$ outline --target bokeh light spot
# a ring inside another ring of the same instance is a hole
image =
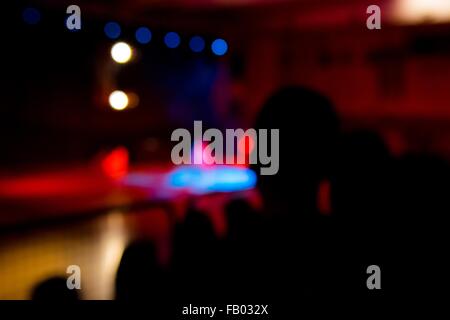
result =
[[[120,111],[126,109],[128,106],[129,100],[127,94],[124,92],[119,90],[115,90],[117,91],[112,92],[109,97],[109,103],[112,109]]]
[[[205,42],[202,37],[198,36],[193,36],[195,37],[192,37],[189,43],[189,45],[192,51],[197,53],[203,51],[205,47]]]
[[[176,48],[180,45],[181,39],[180,41],[180,36],[175,32],[171,32],[167,33],[164,39],[164,41],[167,47],[170,48]]]
[[[132,55],[132,49],[127,43],[123,42],[119,42],[115,44],[114,44],[112,48],[111,49],[111,55],[114,60],[118,63],[122,63],[120,64],[126,63],[131,59]]]
[[[135,35],[137,41],[142,44],[146,44],[150,42],[152,37],[152,34],[150,30],[146,27],[141,27],[137,29]]]
[[[107,37],[111,39],[117,39],[121,34],[121,28],[119,24],[115,22],[109,22],[105,24],[104,31]]]
[[[226,41],[222,39],[218,39],[214,40],[211,46],[211,48],[214,54],[218,56],[222,56],[226,54],[228,50],[228,45]]]

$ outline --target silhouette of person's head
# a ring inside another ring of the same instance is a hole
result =
[[[123,300],[139,300],[159,297],[163,296],[164,289],[167,285],[164,271],[158,264],[155,247],[152,242],[146,240],[142,240],[131,243],[124,251],[116,276],[116,299]]]
[[[217,277],[219,277],[218,270],[218,258],[219,254],[218,247],[218,241],[215,236],[212,224],[205,214],[191,207],[188,211],[183,222],[182,222],[175,227],[173,240],[172,269],[174,272],[174,280],[177,285],[176,294],[182,297],[188,295],[196,298],[200,297],[204,298],[208,294],[213,294],[213,290],[216,289]]]
[[[268,206],[271,202],[277,206],[281,204],[291,207],[310,209],[315,206],[316,202],[315,196],[318,184],[328,173],[339,131],[339,125],[338,118],[331,103],[326,97],[315,91],[301,87],[292,86],[283,88],[270,97],[261,109],[256,121],[256,129],[280,129],[280,165],[279,172],[272,176],[260,176],[259,187]]]
[[[373,219],[380,220],[386,211],[389,200],[389,189],[392,184],[392,177],[391,170],[392,160],[388,150],[384,142],[380,136],[374,132],[363,130],[359,130],[350,133],[344,134],[339,145],[339,150],[331,187],[333,211],[338,218],[355,223],[364,220],[371,219],[373,225]]]
[[[55,276],[48,279],[40,283],[33,289],[32,296],[32,300],[41,301],[75,301],[79,299],[78,292],[75,288],[72,290],[68,288],[67,283],[67,279],[63,277],[59,277]]]

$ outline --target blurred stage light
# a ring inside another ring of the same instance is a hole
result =
[[[111,54],[112,58],[118,63],[122,63],[120,64],[126,63],[131,59],[132,55],[132,50],[130,46],[127,43],[123,42],[119,42],[115,44],[114,44],[111,50]]]
[[[146,27],[141,27],[137,29],[135,35],[137,41],[142,44],[146,44],[150,42],[152,37],[152,34],[150,30]]]
[[[255,146],[255,142],[252,136],[243,136],[238,142],[238,151],[240,154],[249,155],[254,151]]]
[[[399,22],[408,23],[417,23],[428,22],[435,23],[446,22],[450,21],[450,0],[396,0],[394,8],[394,15]]]
[[[30,7],[26,8],[25,8],[22,14],[23,20],[28,24],[33,25],[39,23],[40,19],[41,19],[41,15],[39,11],[35,8]]]
[[[192,37],[189,43],[189,45],[192,51],[197,53],[203,51],[205,47],[205,42],[202,37],[198,36],[193,36],[195,37]]]
[[[179,188],[186,189],[195,194],[203,194],[213,192],[233,192],[251,189],[251,188],[255,187],[257,180],[256,174],[251,170],[247,168],[228,166],[215,166],[211,167],[191,166],[183,166],[175,169],[167,176],[167,184],[172,188]]]
[[[124,92],[119,90],[115,90],[117,91],[112,92],[109,97],[109,103],[112,109],[120,111],[126,109],[128,106],[129,100],[127,94]]]
[[[175,48],[179,46],[180,44],[180,36],[175,32],[170,32],[166,34],[164,40],[165,43],[168,48]]]
[[[124,147],[117,147],[106,155],[101,162],[102,169],[105,175],[113,179],[118,179],[122,178],[126,175],[128,171],[129,159],[129,155],[128,150]]]
[[[115,22],[109,22],[105,24],[104,31],[107,37],[111,39],[117,39],[121,34],[121,28],[119,24]]]
[[[226,41],[222,39],[218,39],[214,40],[211,46],[211,48],[214,54],[218,56],[222,56],[225,55],[228,50],[228,45]]]

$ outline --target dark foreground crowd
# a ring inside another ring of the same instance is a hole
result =
[[[232,200],[225,208],[228,228],[225,239],[217,239],[207,215],[193,209],[188,211],[183,222],[173,228],[171,266],[160,266],[154,245],[151,241],[138,241],[130,244],[124,253],[116,277],[116,299],[121,300],[146,300],[149,304],[167,300],[182,301],[254,301],[263,302],[306,296],[322,298],[379,294],[367,288],[367,267],[377,264],[381,271],[381,293],[389,295],[421,295],[443,286],[448,240],[448,227],[446,215],[450,213],[450,167],[446,160],[430,154],[407,154],[397,158],[391,155],[382,139],[374,132],[364,130],[344,132],[332,105],[326,97],[308,89],[297,87],[288,87],[276,92],[264,105],[256,122],[256,128],[280,128],[280,170],[276,176],[259,176],[258,187],[264,203],[262,212],[257,211],[244,200]],[[77,292],[67,290],[65,279],[54,278],[35,287],[33,299],[77,299]],[[325,189],[326,212],[318,205]]]

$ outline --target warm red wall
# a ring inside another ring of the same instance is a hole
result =
[[[253,28],[249,31],[232,35],[233,44],[245,59],[245,72],[243,78],[236,80],[242,88],[240,99],[244,101],[246,117],[249,124],[266,97],[274,90],[284,84],[301,84],[315,88],[328,95],[333,101],[342,117],[348,120],[346,124],[375,127],[388,137],[398,137],[411,149],[429,149],[447,152],[450,148],[450,47],[442,43],[450,34],[450,25],[412,27],[389,26],[377,31],[370,31],[356,24],[350,27],[303,30],[269,30]],[[418,43],[424,51],[417,50]]]

